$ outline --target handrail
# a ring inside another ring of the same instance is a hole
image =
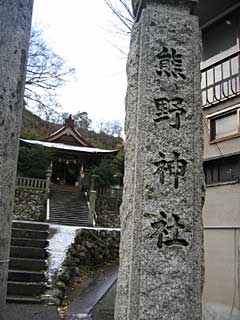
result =
[[[240,50],[236,52],[218,61],[213,64],[202,69],[201,68],[201,73],[203,73],[215,67],[216,67],[216,66],[228,61],[228,60],[232,60],[231,59],[238,56],[239,54],[240,56]]]
[[[240,95],[240,51],[238,51],[201,70],[202,76],[202,93],[203,107],[206,107],[232,97]]]

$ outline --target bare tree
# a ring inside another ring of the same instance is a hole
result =
[[[97,125],[99,129],[100,132],[104,132],[105,134],[114,136],[119,137],[121,137],[123,129],[123,128],[120,121],[116,120],[109,121],[105,122],[102,120],[100,121],[99,121]]]
[[[92,120],[89,117],[87,112],[83,111],[77,111],[77,113],[75,114],[71,114],[72,119],[74,120],[75,126],[75,127],[86,130],[90,130],[91,124],[92,124]],[[71,115],[67,112],[63,112],[59,114],[59,117],[57,121],[56,122],[61,124]]]
[[[67,66],[63,58],[57,54],[47,45],[43,38],[42,33],[40,30],[33,28],[31,34],[30,45],[28,57],[25,93],[25,100],[26,106],[36,112],[47,120],[50,120],[51,116],[57,108],[58,104],[56,100],[56,89],[62,86],[66,82],[68,78],[74,74],[75,70]]]
[[[104,1],[113,14],[116,19],[116,24],[114,21],[115,30],[120,33],[120,34],[129,36],[131,32],[132,25],[134,21],[134,18],[131,6],[131,0],[104,0]]]

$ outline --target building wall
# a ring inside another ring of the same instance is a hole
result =
[[[232,153],[240,152],[240,137],[234,138],[227,140],[215,143],[209,143],[209,134],[210,130],[209,125],[209,120],[205,116],[210,115],[218,111],[223,110],[227,108],[235,105],[239,105],[240,107],[240,97],[236,97],[231,99],[230,99],[212,106],[203,110],[204,124],[204,159],[214,158],[216,157],[220,157],[223,155],[234,154]]]
[[[240,230],[231,228],[229,229],[218,229],[205,229],[204,233],[205,241],[205,283],[203,297],[203,303],[214,306],[228,306],[230,312],[232,307],[236,308],[239,307],[239,274],[238,270],[239,262],[239,244]]]
[[[203,216],[204,226],[240,226],[240,183],[225,183],[213,186],[207,187],[206,191],[205,202],[203,210]]]

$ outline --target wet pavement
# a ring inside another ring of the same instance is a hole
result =
[[[74,292],[74,297],[70,306],[66,313],[65,320],[92,320],[90,312],[102,297],[112,286],[116,282],[118,269],[118,265],[107,266],[100,270],[96,274],[87,285],[80,288]],[[81,227],[74,227],[62,226],[50,224],[49,250],[50,252],[49,271],[49,276],[53,276],[54,274],[59,268],[64,260],[67,249],[75,238],[76,230],[81,229]],[[0,310],[0,320],[56,320],[60,319],[58,315],[56,306],[49,306],[42,304],[27,304],[7,303],[5,310]],[[83,229],[107,229],[105,228],[85,228]]]
[[[71,244],[74,240],[77,230],[83,229],[98,230],[109,230],[107,231],[115,230],[120,231],[120,228],[110,228],[90,227],[68,226],[52,224],[49,224],[49,232],[50,232],[48,240],[49,240],[49,246],[48,250],[50,254],[49,258],[48,275],[49,282],[51,283],[54,276],[61,266],[65,258],[67,251]]]
[[[5,311],[0,316],[0,320],[56,320],[60,319],[57,313],[56,306],[48,306],[41,304],[22,304],[8,303],[6,306]]]
[[[99,301],[108,290],[116,283],[118,270],[118,265],[113,266],[108,266],[98,272],[92,280],[84,290],[80,287],[74,294],[74,298],[69,308],[66,312],[66,320],[75,320],[79,319],[84,320],[92,320],[90,313],[93,308]]]
[[[50,282],[50,284],[52,279],[61,266],[63,261],[64,261],[66,254],[67,251],[69,247],[74,240],[76,234],[76,230],[80,229],[77,227],[67,226],[51,224],[49,226],[49,232],[50,232],[48,240],[49,241],[49,245],[48,250],[50,254],[48,259],[49,263],[48,270],[48,277]]]

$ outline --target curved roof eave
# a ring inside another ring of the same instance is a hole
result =
[[[91,153],[95,154],[99,153],[106,154],[116,153],[119,151],[117,150],[108,150],[91,147],[81,147],[72,145],[68,145],[63,143],[57,143],[44,141],[34,140],[29,140],[20,138],[20,140],[26,143],[38,145],[40,145],[44,147],[72,151],[78,152]]]

